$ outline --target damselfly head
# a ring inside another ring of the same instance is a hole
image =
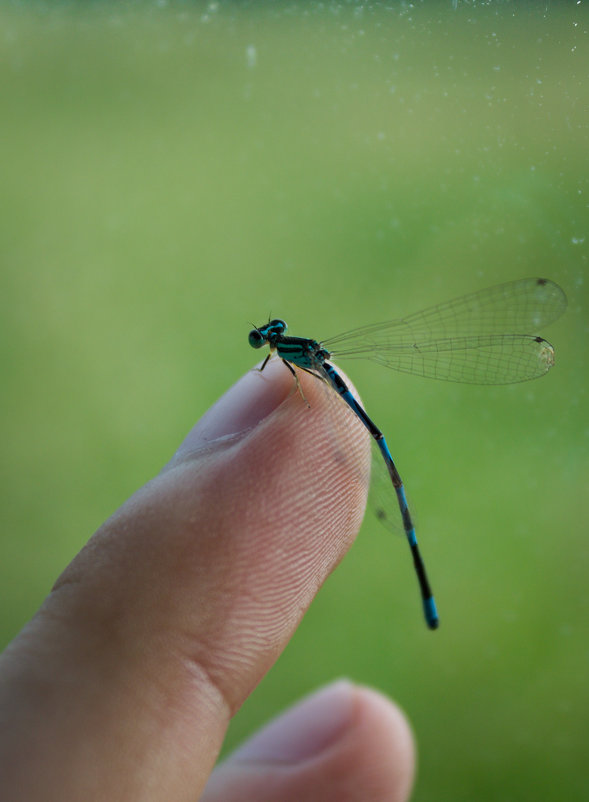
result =
[[[287,325],[283,320],[277,319],[273,319],[263,326],[257,327],[251,330],[248,336],[248,341],[251,347],[258,349],[268,343],[272,345],[276,338],[281,336],[287,331]]]

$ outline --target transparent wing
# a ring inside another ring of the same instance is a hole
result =
[[[554,350],[550,343],[539,337],[520,335],[483,335],[472,337],[459,337],[427,342],[422,342],[389,348],[382,346],[373,350],[369,357],[380,364],[399,371],[447,381],[484,384],[508,384],[536,378],[546,373],[554,363]]]
[[[554,349],[545,339],[532,335],[542,326],[556,320],[566,309],[566,296],[559,286],[547,279],[527,278],[495,286],[419,312],[406,318],[353,330],[323,343],[334,357],[368,358],[391,369],[442,380],[484,384],[507,384],[536,378],[547,372],[554,363]]]

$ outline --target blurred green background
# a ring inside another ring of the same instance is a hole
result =
[[[378,687],[398,700],[412,721],[420,751],[415,800],[587,800],[589,642],[587,511],[587,426],[588,44],[586,4],[436,3],[221,3],[5,4],[0,8],[1,210],[2,493],[0,642],[8,642],[40,604],[58,573],[105,518],[168,460],[190,426],[257,358],[246,345],[249,326],[272,315],[286,318],[293,333],[320,338],[363,324],[394,317],[500,281],[537,274],[562,284],[570,300],[566,317],[542,333],[556,346],[557,364],[548,376],[534,383],[496,389],[429,382],[353,361],[347,367],[375,421],[384,429],[408,489],[443,622],[438,633],[425,630],[407,547],[367,517],[353,551],[323,588],[290,646],[232,723],[227,749],[296,698],[341,674]]]

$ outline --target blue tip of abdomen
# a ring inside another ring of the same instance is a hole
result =
[[[427,624],[430,629],[437,629],[439,625],[439,618],[434,598],[433,596],[423,600],[424,613]]]

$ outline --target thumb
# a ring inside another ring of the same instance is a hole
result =
[[[292,377],[280,363],[269,364],[263,373],[250,371],[197,423],[169,465],[110,518],[66,570],[37,615],[4,654],[0,662],[0,768],[4,800],[99,799],[194,800],[202,790],[215,761],[230,718],[280,654],[319,587],[349,547],[361,522],[366,494],[368,439],[359,422],[313,378],[304,374],[300,380],[309,406],[293,388]]]
[[[201,798],[202,802],[296,802],[341,802],[345,800],[361,800],[365,802],[405,802],[409,798],[413,777],[415,760],[413,739],[410,727],[401,710],[391,701],[374,690],[341,680],[308,696],[265,726],[215,769]]]

